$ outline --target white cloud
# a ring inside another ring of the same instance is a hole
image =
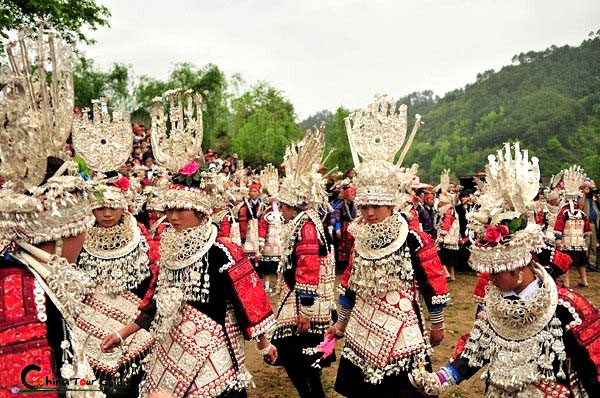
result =
[[[241,73],[247,81],[267,80],[282,90],[293,103],[300,119],[322,109],[334,109],[340,105],[355,107],[365,105],[375,92],[384,91],[397,97],[416,90],[432,89],[439,95],[473,81],[477,73],[509,64],[512,56],[520,52],[543,49],[551,45],[578,45],[589,32],[599,28],[600,3],[596,0],[570,2],[551,0],[524,1],[458,0],[385,1],[381,0],[347,1],[308,0],[292,1],[246,1],[208,0],[130,1],[102,0],[112,13],[111,28],[90,33],[98,42],[85,50],[103,68],[116,61],[131,64],[136,74],[165,78],[174,63],[188,61],[200,66],[210,62],[215,63],[228,74]]]

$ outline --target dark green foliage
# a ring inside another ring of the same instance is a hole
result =
[[[75,95],[75,106],[82,108],[87,107],[91,107],[91,100],[106,97],[110,99],[111,105],[126,108],[129,95],[129,87],[131,71],[129,67],[121,64],[115,63],[108,72],[104,72],[94,67],[93,60],[89,59],[82,55],[80,55],[73,67],[73,79]]]
[[[578,47],[551,47],[543,51],[520,54],[513,58],[514,65],[504,67],[498,72],[488,71],[478,75],[475,83],[449,93],[421,113],[425,123],[419,132],[414,144],[407,157],[406,163],[418,162],[421,167],[421,175],[428,180],[436,181],[442,169],[450,167],[455,175],[472,174],[481,170],[485,164],[487,155],[496,151],[503,142],[517,140],[534,155],[540,158],[543,176],[550,176],[561,168],[573,163],[580,163],[592,177],[600,175],[600,158],[598,151],[600,144],[600,37],[594,33]]]
[[[283,95],[280,91],[264,82],[259,82],[240,97],[232,100],[232,117],[230,127],[230,140],[231,144],[230,151],[238,154],[240,158],[254,165],[268,163],[278,165],[282,162],[286,146],[291,142],[301,138],[301,131],[295,121],[293,105]]]
[[[478,173],[484,168],[488,154],[496,152],[505,141],[518,141],[534,155],[541,159],[542,175],[547,177],[572,163],[579,163],[590,176],[600,176],[600,34],[599,30],[577,47],[565,46],[561,47],[553,46],[543,51],[516,55],[513,60],[514,65],[504,67],[498,72],[491,70],[478,74],[476,82],[448,93],[441,99],[429,91],[415,92],[399,99],[398,103],[408,104],[410,129],[416,113],[422,114],[424,122],[404,163],[408,165],[418,162],[421,178],[436,183],[443,168],[451,168],[454,176]],[[302,122],[303,127],[325,119],[327,123],[327,146],[336,150],[328,165],[338,164],[344,170],[352,165],[343,120],[349,111],[341,108],[334,114],[323,110]]]
[[[92,0],[0,0],[0,38],[7,38],[7,33],[23,26],[34,28],[40,19],[50,23],[54,29],[61,33],[61,36],[71,43],[82,41],[89,44],[95,42],[81,33],[84,27],[95,30],[99,27],[109,25],[108,20],[110,13],[106,7],[98,5]],[[0,39],[0,49],[2,49],[2,43]]]

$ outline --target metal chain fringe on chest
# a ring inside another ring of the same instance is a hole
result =
[[[482,319],[476,321],[462,356],[468,360],[470,366],[482,367],[489,362],[489,367],[481,377],[490,383],[490,389],[497,392],[502,391],[504,395],[493,395],[514,398],[526,398],[532,383],[556,381],[556,377],[564,379],[563,362],[566,358],[565,347],[563,341],[563,331],[560,320],[555,315],[557,298],[556,287],[550,277],[546,273],[543,277],[543,285],[530,300],[514,300],[504,299],[499,291],[491,289],[486,296],[486,311]],[[554,375],[553,365],[557,360],[561,369]]]
[[[149,266],[149,260],[147,254],[149,247],[139,230],[132,215],[127,213],[121,223],[114,227],[106,228],[94,226],[88,230],[85,243],[77,266],[84,270],[106,293],[115,295],[127,290],[134,289],[146,278],[150,275]]]

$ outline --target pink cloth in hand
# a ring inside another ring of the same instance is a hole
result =
[[[321,352],[324,354],[323,357],[326,357],[332,354],[335,350],[336,344],[336,340],[334,336],[330,335],[326,335],[324,341],[323,341],[315,348],[316,352]]]

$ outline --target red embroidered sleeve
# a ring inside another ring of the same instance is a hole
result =
[[[228,238],[230,237],[231,229],[231,219],[229,215],[225,215],[221,221],[219,225],[218,233],[217,237],[220,238],[226,237]]]
[[[455,219],[454,213],[454,209],[452,208],[448,208],[450,209],[447,209],[444,215],[441,226],[441,229],[445,231],[449,231]]]
[[[490,278],[489,273],[479,273],[477,282],[474,290],[473,297],[474,300],[479,303],[482,303],[484,300],[486,292],[486,288],[489,282]]]
[[[248,209],[246,205],[245,204],[239,209],[238,216],[238,222],[240,231],[240,235],[242,239],[246,239],[245,238],[247,234],[248,224]]]
[[[345,291],[345,289],[347,289],[349,284],[349,280],[353,270],[353,258],[354,258],[353,254],[354,248],[352,247],[350,251],[350,254],[347,268],[344,271],[341,277],[340,284],[340,290]]]
[[[137,225],[140,230],[141,234],[145,237],[147,242],[150,242],[153,238],[152,234],[150,232],[143,223],[139,222],[138,221]]]
[[[420,266],[424,272],[425,281],[419,281],[421,285],[420,287],[423,295],[428,305],[445,305],[450,299],[449,290],[445,274],[440,260],[438,255],[437,248],[429,234],[423,232],[418,229],[410,228],[411,232],[417,235],[420,242],[420,247],[416,252]],[[426,286],[422,286],[424,282]]]
[[[165,223],[161,223],[158,227],[156,233],[154,237],[154,239],[156,242],[160,242],[162,234],[168,227],[169,226]]]
[[[535,220],[536,224],[541,225],[543,226],[545,223],[546,214],[545,213],[543,210],[541,210],[536,213],[535,214]]]
[[[319,256],[319,244],[317,231],[315,225],[311,220],[307,220],[300,230],[300,235],[295,247],[295,254],[297,260],[295,278],[295,289],[303,292],[316,294],[318,288],[320,267]]]
[[[576,340],[578,345],[586,351],[589,356],[589,360],[595,365],[595,380],[600,383],[600,313],[594,305],[584,297],[577,293],[561,286],[558,286],[559,305],[566,307],[573,316],[573,320],[567,325],[567,329],[572,333]],[[575,310],[572,313],[571,309]]]
[[[151,263],[150,267],[151,275],[151,280],[147,291],[142,300],[138,306],[138,310],[142,310],[148,306],[151,302],[156,290],[156,286],[160,270],[158,262],[154,263]]]
[[[583,219],[584,223],[584,232],[591,232],[591,227],[587,215],[584,215]]]
[[[408,215],[409,221],[409,226],[415,229],[420,231],[421,229],[421,225],[420,225],[418,213],[414,207],[413,206],[409,212],[409,217]]]
[[[268,222],[265,217],[268,213],[269,212],[264,212],[259,219],[258,226],[258,232],[259,240],[263,240],[263,243],[267,236],[268,230]]]
[[[462,335],[461,335],[458,340],[456,344],[454,352],[450,360],[450,362],[454,361],[455,360],[461,355],[465,348],[466,343],[470,337],[470,333],[466,333]]]
[[[241,247],[225,239],[217,239],[217,243],[226,253],[230,261],[223,269],[229,278],[234,298],[234,304],[237,319],[246,339],[252,339],[270,331],[275,326],[276,320],[272,311],[269,300],[265,292],[262,284],[252,265]]]
[[[554,227],[554,231],[557,232],[561,233],[564,231],[565,223],[565,212],[568,206],[564,206],[559,212],[556,219]]]
[[[550,260],[552,264],[558,268],[563,273],[567,273],[572,265],[572,261],[571,257],[567,254],[557,249],[554,249]]]

